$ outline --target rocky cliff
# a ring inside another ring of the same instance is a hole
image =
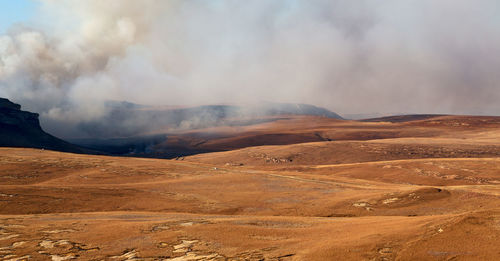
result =
[[[43,131],[39,122],[38,115],[39,114],[21,110],[21,106],[10,101],[8,99],[0,98],[0,147],[18,147],[41,148],[60,151],[82,153],[87,151],[77,146],[64,141],[53,136]]]

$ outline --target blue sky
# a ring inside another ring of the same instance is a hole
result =
[[[38,3],[33,0],[0,0],[0,34],[4,34],[9,27],[13,24],[20,22],[29,21],[34,14],[36,10]]]

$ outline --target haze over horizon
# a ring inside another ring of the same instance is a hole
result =
[[[108,100],[122,100],[149,105],[176,105],[234,103],[250,103],[262,101],[306,103],[324,107],[341,114],[401,112],[500,115],[500,76],[497,71],[500,66],[500,2],[491,0],[475,1],[458,0],[414,1],[267,1],[102,1],[36,0],[36,9],[31,16],[18,15],[30,22],[12,24],[0,37],[0,95],[22,104],[25,109],[40,112],[42,121],[81,122],[98,120],[110,113],[104,104]],[[2,8],[6,12],[20,12]],[[8,1],[1,1],[3,7]]]

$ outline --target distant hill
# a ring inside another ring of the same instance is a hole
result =
[[[75,125],[67,124],[50,125],[56,129],[49,129],[53,133],[64,132],[70,129],[75,129],[82,133],[88,134],[86,138],[72,139],[67,142],[45,132],[40,125],[39,114],[21,110],[21,106],[6,99],[0,97],[0,147],[9,147],[41,148],[58,151],[94,154],[98,152],[115,155],[135,155],[164,157],[206,152],[220,149],[209,148],[193,147],[189,144],[179,145],[172,133],[220,127],[241,127],[258,125],[285,119],[294,115],[305,115],[316,116],[334,119],[343,119],[339,115],[326,109],[305,104],[271,103],[261,103],[250,106],[212,105],[182,108],[165,108],[140,105],[127,102],[110,101],[105,105],[110,109],[110,113],[103,118],[93,121],[82,122]],[[310,134],[293,141],[287,141],[265,138],[259,138],[254,141],[249,141],[245,137],[241,143],[245,146],[287,143],[322,140],[314,134]],[[173,153],[163,151],[169,149],[172,144]],[[158,147],[162,149],[160,155],[156,155]],[[167,148],[160,146],[168,143]],[[200,142],[195,138],[193,143]],[[188,137],[189,142],[193,139]]]
[[[446,116],[445,114],[414,114],[410,115],[402,115],[390,116],[374,118],[360,120],[360,121],[367,122],[393,122],[391,123],[405,122],[421,120],[425,120],[435,118],[435,117]]]
[[[39,123],[39,114],[21,110],[21,106],[10,101],[4,98],[0,98],[0,147],[17,147],[40,148],[66,152],[87,153],[91,152],[57,138],[43,131]]]
[[[109,114],[101,118],[72,125],[64,123],[50,123],[46,121],[44,126],[52,133],[60,137],[72,140],[79,139],[109,139],[126,138],[167,132],[164,130],[189,130],[220,126],[244,126],[266,121],[268,116],[287,115],[305,115],[318,116],[337,119],[343,119],[340,115],[323,108],[305,104],[277,103],[266,102],[253,105],[240,106],[230,105],[209,105],[180,108],[169,108],[155,107],[117,101],[106,103]]]
[[[230,148],[262,145],[281,144],[323,140],[314,133],[289,135],[263,136],[250,134],[236,141],[232,139],[239,134],[216,134],[212,132],[213,128],[243,128],[288,119],[288,117],[312,116],[333,119],[342,119],[342,117],[335,113],[323,108],[305,104],[274,103],[266,102],[249,106],[217,105],[210,105],[193,107],[164,109],[139,105],[126,102],[110,102],[106,104],[112,108],[111,113],[103,120],[82,123],[77,127],[81,131],[85,131],[92,135],[85,138],[69,139],[69,141],[84,147],[106,152],[115,155],[135,155],[161,157],[174,157],[180,155],[188,155],[205,152],[225,150]],[[224,140],[211,145],[204,144],[207,139],[220,139]],[[178,136],[183,132],[192,132],[189,134]],[[209,134],[205,133],[207,128],[211,129]]]

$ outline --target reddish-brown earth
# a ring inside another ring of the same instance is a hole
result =
[[[208,149],[227,150],[169,160],[80,155],[33,149],[0,148],[0,259],[5,260],[335,260],[500,260],[500,117],[437,116],[391,122],[360,122],[301,116],[244,127],[223,127],[179,133],[176,142]]]

